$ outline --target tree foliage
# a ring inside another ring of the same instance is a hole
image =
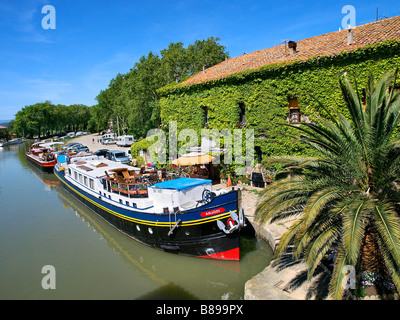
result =
[[[193,74],[201,71],[204,66],[208,67],[225,60],[228,56],[224,46],[218,44],[219,38],[211,37],[205,40],[199,40],[185,48],[181,42],[170,43],[168,48],[161,50],[160,55],[153,52],[141,57],[127,74],[119,74],[111,80],[107,89],[101,91],[96,98],[99,105],[94,107],[93,118],[91,122],[91,126],[104,129],[108,127],[108,121],[112,118],[116,130],[120,129],[120,134],[125,133],[133,134],[137,139],[146,136],[149,129],[159,127],[161,122],[160,115],[160,109],[158,89],[170,83],[182,81]]]
[[[71,131],[77,131],[80,129],[86,129],[89,120],[91,116],[90,107],[80,104],[76,104],[68,106],[62,105],[54,105],[49,101],[27,106],[18,111],[12,124],[14,132],[21,136],[32,136],[36,135],[39,137],[50,134]]]

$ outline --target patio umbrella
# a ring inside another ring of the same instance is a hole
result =
[[[202,164],[206,164],[211,163],[214,159],[215,158],[210,155],[206,154],[200,154],[202,155],[184,156],[180,157],[172,161],[172,164],[176,165],[185,166]]]

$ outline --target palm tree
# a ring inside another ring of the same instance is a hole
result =
[[[276,257],[279,258],[291,248],[295,259],[303,259],[308,268],[308,277],[309,281],[325,255],[333,250],[337,251],[329,290],[332,298],[341,299],[344,291],[342,282],[346,275],[342,270],[344,266],[352,265],[359,271],[385,272],[391,278],[399,292],[400,286],[400,186],[398,182],[400,171],[400,138],[397,130],[400,117],[400,95],[389,85],[396,82],[397,70],[387,73],[377,81],[370,77],[366,89],[365,106],[361,101],[356,87],[355,91],[346,77],[340,77],[339,84],[345,103],[350,115],[349,120],[334,109],[329,109],[320,104],[327,115],[324,119],[320,118],[318,124],[304,123],[297,127],[292,127],[301,132],[297,139],[313,148],[321,156],[313,157],[271,157],[265,161],[265,165],[281,164],[285,167],[276,177],[276,181],[262,191],[256,211],[256,218],[262,222],[279,220],[297,214],[298,219],[282,237],[276,250]]]

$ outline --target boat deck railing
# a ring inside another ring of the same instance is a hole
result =
[[[132,198],[144,198],[148,197],[148,187],[153,185],[156,183],[181,177],[180,175],[170,174],[162,170],[160,174],[158,170],[152,170],[148,172],[141,170],[141,172],[137,173],[133,170],[129,170],[125,169],[125,170],[116,171],[111,175],[105,170],[106,177],[101,178],[103,185],[103,189],[108,191],[114,193],[127,197]]]

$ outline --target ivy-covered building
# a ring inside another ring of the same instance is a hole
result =
[[[400,15],[375,22],[298,41],[294,40],[282,45],[228,59],[191,77],[182,83],[170,85],[159,89],[162,125],[166,127],[170,121],[177,121],[178,129],[191,128],[199,131],[203,128],[217,129],[232,128],[242,128],[255,129],[255,151],[259,157],[287,154],[303,154],[308,152],[301,145],[294,143],[288,135],[289,127],[277,123],[297,123],[314,120],[319,116],[325,116],[314,98],[327,106],[334,106],[345,115],[345,111],[338,83],[338,77],[346,73],[352,82],[356,75],[359,92],[363,94],[369,73],[378,76],[387,71],[400,67]]]

